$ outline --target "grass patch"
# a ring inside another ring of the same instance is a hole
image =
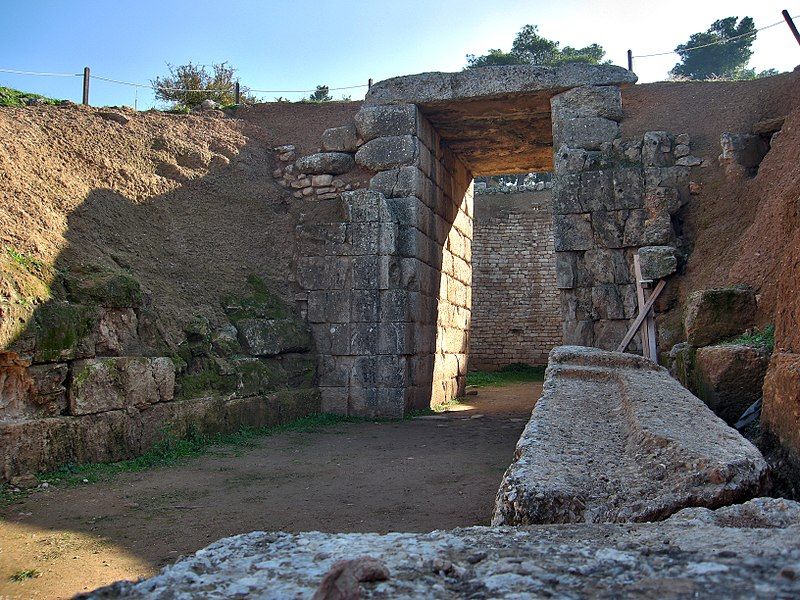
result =
[[[433,414],[436,414],[446,412],[451,408],[461,404],[465,401],[463,397],[457,397],[441,403],[434,405],[431,410]]]
[[[343,423],[386,421],[388,419],[371,419],[323,413],[309,416],[278,426],[255,428],[242,428],[234,433],[207,435],[191,433],[185,438],[180,438],[170,435],[137,458],[110,463],[69,464],[57,470],[39,475],[39,480],[64,487],[71,487],[87,483],[106,481],[121,473],[138,472],[177,465],[187,459],[212,453],[215,448],[228,447],[243,449],[255,447],[258,438],[285,432],[320,432],[332,426]],[[0,506],[8,505],[26,495],[29,491],[11,492],[11,486],[6,484],[0,488]]]
[[[40,260],[29,256],[21,252],[10,246],[5,246],[6,253],[11,260],[25,270],[37,276],[44,276],[45,264]]]
[[[467,385],[478,387],[498,387],[515,383],[526,382],[543,381],[545,367],[536,367],[522,363],[512,363],[497,371],[489,372],[478,371],[467,373]]]
[[[21,582],[25,581],[29,579],[35,578],[40,576],[40,572],[36,569],[22,569],[13,573],[9,578],[13,582]]]
[[[61,101],[36,94],[25,92],[10,88],[0,86],[0,107],[22,107],[27,106],[27,102],[31,100],[38,100],[42,103],[52,105],[57,105]]]
[[[762,329],[755,328],[737,337],[721,343],[725,345],[744,345],[763,349],[771,353],[774,349],[775,343],[774,337],[775,331],[774,325],[767,325]]]

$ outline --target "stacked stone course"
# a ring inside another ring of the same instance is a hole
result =
[[[355,164],[352,156],[361,140],[347,138],[346,144],[338,138],[331,139],[332,133],[344,128],[327,129],[323,135],[323,146],[325,150],[332,147],[337,149],[303,157],[295,162],[296,150],[294,145],[277,146],[273,150],[281,165],[273,171],[273,177],[297,199],[324,200],[335,198],[343,192],[353,189],[353,185],[337,177],[352,170]]]

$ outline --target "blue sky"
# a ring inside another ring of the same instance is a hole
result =
[[[437,70],[452,71],[463,68],[467,52],[479,54],[493,47],[508,49],[517,30],[526,23],[538,24],[543,35],[577,47],[596,41],[605,47],[609,59],[624,66],[628,47],[641,54],[670,50],[719,17],[752,15],[758,28],[781,20],[781,8],[800,15],[800,2],[794,0],[728,1],[574,0],[545,1],[495,0],[372,0],[288,1],[260,0],[116,0],[28,1],[4,0],[0,25],[0,68],[37,71],[78,73],[88,65],[94,74],[143,84],[166,71],[165,64],[228,62],[238,68],[241,81],[255,89],[280,90],[308,89],[322,83],[334,87],[354,85],[398,75]],[[800,62],[800,49],[785,24],[759,34],[751,67],[790,70]],[[0,73],[0,84],[76,101],[80,101],[81,79],[19,76]],[[94,105],[126,104],[148,109],[153,103],[153,92],[93,80],[91,98]],[[663,80],[677,59],[673,56],[637,60],[634,67],[642,82]],[[296,99],[300,94],[259,94],[269,101],[280,95]],[[362,88],[333,95],[351,94],[354,99],[364,97]]]

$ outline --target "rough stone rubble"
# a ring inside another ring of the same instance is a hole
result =
[[[651,521],[663,519],[688,506],[716,507],[749,499],[764,492],[768,468],[758,450],[722,421],[660,367],[641,357],[580,347],[560,347],[551,352],[544,390],[518,443],[514,461],[505,475],[498,494],[493,525],[521,525],[542,523]]]
[[[199,598],[250,598],[267,599],[310,598],[337,561],[365,556],[380,560],[390,572],[386,581],[360,583],[361,598],[469,598],[594,597],[693,598],[697,597],[786,598],[800,595],[800,505],[791,501],[761,498],[742,505],[713,510],[686,509],[664,522],[641,524],[589,524],[507,528],[476,527],[427,533],[349,534],[303,533],[299,534],[255,532],[223,539],[165,569],[159,575],[140,583],[120,582],[83,597],[96,599],[137,598],[181,600]]]

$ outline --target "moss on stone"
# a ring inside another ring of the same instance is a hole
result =
[[[10,246],[3,246],[0,252],[0,347],[9,347],[22,336],[28,337],[26,330],[30,328],[37,307],[57,296],[55,292],[59,287],[56,270],[42,261],[19,251]]]
[[[228,395],[234,393],[238,387],[238,375],[222,369],[217,361],[207,359],[192,362],[191,369],[176,376],[176,397],[180,399],[188,399],[206,396]]]
[[[87,266],[69,270],[64,275],[64,283],[68,299],[73,302],[91,305],[116,308],[137,307],[143,303],[143,295],[139,281],[129,274],[118,270],[114,270],[96,266]]]
[[[50,362],[58,360],[78,358],[82,356],[93,354],[93,350],[90,337],[99,319],[96,308],[64,302],[53,301],[40,306],[37,310],[35,316],[35,358],[37,362]]]
[[[241,384],[237,393],[241,396],[257,395],[288,388],[289,378],[279,361],[273,360],[245,359],[236,361],[235,367],[240,377]]]
[[[303,355],[291,355],[283,358],[282,363],[289,379],[289,385],[293,387],[297,387],[301,388],[312,387],[316,385],[316,361],[313,356]]]
[[[271,291],[263,280],[254,274],[246,278],[250,293],[242,296],[231,295],[223,298],[222,303],[228,316],[234,324],[240,319],[251,318],[261,318],[278,319],[291,317],[291,311],[284,301]]]

